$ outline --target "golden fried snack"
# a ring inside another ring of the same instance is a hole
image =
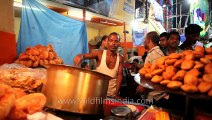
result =
[[[40,59],[39,62],[40,65],[43,66],[45,65],[44,62],[45,61]]]
[[[52,45],[51,44],[47,44],[49,45],[47,46],[49,50],[50,51],[54,51],[54,49]]]
[[[33,61],[35,61],[35,59],[33,55],[30,55],[28,56],[30,60],[31,59]]]
[[[145,65],[144,63],[144,68],[150,68],[152,64],[150,63],[146,63]]]
[[[145,73],[145,78],[150,79],[153,77],[151,73],[147,73],[146,75]]]
[[[212,73],[212,63],[208,63],[210,64],[206,64],[204,68],[204,72],[207,73]]]
[[[50,63],[48,64],[56,64],[54,60],[52,60],[48,62]]]
[[[168,83],[172,81],[168,80],[163,80],[159,83],[162,85],[168,86],[167,85]]]
[[[16,99],[23,97],[23,96],[27,95],[22,89],[18,88],[12,88],[15,95]]]
[[[9,113],[14,105],[15,103],[15,94],[13,92],[12,88],[7,85],[3,84],[0,84],[0,91],[5,91],[0,94],[2,94],[0,98],[0,120],[6,120],[6,118],[9,114]]]
[[[194,53],[190,53],[186,55],[185,55],[184,59],[185,57],[185,60],[194,60],[195,58]]]
[[[176,59],[166,59],[165,62],[166,65],[174,65],[174,63],[178,60]]]
[[[187,72],[184,78],[184,84],[186,84],[197,85],[199,81],[198,80],[197,76],[191,75],[193,74],[187,74]]]
[[[61,58],[57,58],[53,60],[56,62],[54,63],[59,64],[63,64],[63,60]]]
[[[54,51],[52,51],[53,55],[54,58],[58,58],[58,56],[56,52]]]
[[[207,82],[200,82],[200,85],[199,83],[198,88],[201,93],[205,93],[209,91],[212,87],[211,83]]]
[[[178,70],[173,66],[167,66],[165,71],[171,72],[170,71],[176,72]]]
[[[174,81],[179,81],[183,80],[186,73],[186,71],[184,70],[180,70],[175,74],[177,75],[173,75],[175,76],[171,79]]]
[[[186,60],[184,61],[183,61],[181,65],[181,69],[186,70],[192,69],[194,65],[194,61],[192,60]]]
[[[39,49],[35,47],[33,47],[30,49],[31,55],[38,56],[40,53]]]
[[[196,69],[203,69],[204,68],[204,64],[200,63],[199,64],[195,64],[194,67]]]
[[[152,73],[153,77],[155,75],[161,75],[162,74],[164,70],[162,69],[157,69],[153,71]]]
[[[171,53],[168,57],[169,58],[174,59],[178,59],[182,56],[180,54],[176,53]]]
[[[166,65],[158,65],[158,68],[163,70],[164,72],[166,68]]]
[[[187,55],[193,52],[192,50],[186,50],[181,53],[186,56]]]
[[[212,88],[210,91],[209,89],[208,96],[212,97]]]
[[[174,67],[180,67],[183,61],[184,60],[178,60],[174,63]]]
[[[195,58],[200,58],[204,57],[204,53],[196,52],[198,51],[193,51]]]
[[[28,114],[32,114],[34,113],[42,110],[46,102],[46,97],[41,93],[31,93],[33,94],[26,95],[20,98],[15,101],[15,108],[14,106],[10,113],[9,118],[13,120],[18,119],[22,119],[22,120],[26,119],[27,115]]]
[[[49,63],[49,61],[45,59],[44,62],[45,65],[48,65]]]
[[[143,76],[148,72],[144,69],[146,68],[142,68],[139,70],[139,74]]]
[[[197,87],[197,86],[189,84],[185,84],[181,86],[181,89],[186,92],[189,93],[195,93],[199,91]]]
[[[172,81],[168,83],[167,86],[168,88],[172,89],[176,90],[174,89],[179,89],[182,84],[181,82],[177,81]]]
[[[188,71],[187,74],[188,74],[198,77],[201,73],[196,69],[192,69]]]
[[[173,71],[165,71],[167,72],[163,72],[162,75],[164,79],[168,80],[172,80],[173,76],[174,78],[175,72]]]
[[[46,51],[42,51],[40,55],[40,58],[43,59],[43,60],[48,58],[48,51],[44,50]]]
[[[206,53],[208,54],[212,54],[212,48],[205,48]]]
[[[163,79],[163,77],[158,75],[156,75],[152,77],[151,82],[156,83],[160,83]]]
[[[25,55],[20,55],[19,60],[22,61],[30,60],[29,56],[24,54]]]
[[[151,72],[158,68],[158,66],[156,64],[152,64],[151,67]]]
[[[203,64],[207,64],[212,62],[207,58],[200,58],[200,60]]]
[[[39,65],[39,61],[35,61],[33,64],[33,67],[37,67]]]
[[[211,62],[212,58],[212,54],[210,55],[205,55],[205,58],[209,59]]]
[[[48,58],[49,62],[51,60],[53,60],[54,56],[55,55],[51,52],[48,52]]]
[[[196,52],[203,53],[205,52],[204,48],[201,46],[196,46],[195,49]]]
[[[203,76],[203,80],[206,82],[212,82],[212,74],[211,73],[209,74],[204,74]]]
[[[162,57],[156,60],[156,64],[159,65],[163,65],[164,64],[167,57],[165,56],[163,57]]]

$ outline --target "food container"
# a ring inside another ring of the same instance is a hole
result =
[[[46,107],[47,107],[60,110],[65,111],[82,114],[99,114],[103,109],[103,102],[106,97],[109,81],[112,78],[108,76],[94,71],[69,66],[61,65],[49,65],[47,68],[47,79],[44,83],[42,89],[42,93],[45,94],[46,98],[47,98]]]

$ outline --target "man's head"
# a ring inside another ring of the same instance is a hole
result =
[[[108,37],[107,35],[104,35],[101,40],[101,44],[100,42],[101,46],[102,49],[107,49],[107,45]]]
[[[167,40],[168,46],[168,47],[176,49],[178,46],[180,41],[180,37],[179,33],[175,31],[171,31],[168,36],[168,42]]]
[[[113,32],[108,36],[107,49],[115,52],[116,52],[120,44],[120,37],[118,33],[114,32]]]
[[[144,45],[145,49],[149,50],[154,47],[159,45],[159,42],[160,38],[157,32],[153,31],[148,33],[147,33],[144,41]]]
[[[202,30],[202,29],[199,25],[195,24],[190,24],[189,26],[185,28],[185,33],[186,41],[191,44],[191,45],[196,43],[199,39],[200,35],[200,33]]]
[[[166,32],[164,32],[160,34],[160,42],[159,43],[161,47],[167,47],[167,43],[168,37],[169,34]]]

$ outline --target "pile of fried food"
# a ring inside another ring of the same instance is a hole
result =
[[[205,48],[198,46],[196,46],[194,51],[189,50],[185,50],[184,52],[177,54],[178,53],[173,53],[168,56],[165,56],[158,59],[155,64],[151,64],[149,63],[145,64],[143,68],[139,70],[140,75],[146,78],[146,79],[150,79],[152,83],[158,83],[168,87],[169,88],[174,90],[181,89],[186,92],[189,93],[198,93],[196,92],[204,93],[208,93],[208,96],[212,96],[212,48]]]
[[[43,68],[36,68],[34,69],[25,67],[25,66],[13,63],[14,64],[8,64],[0,67],[0,83],[3,83],[8,85],[12,87],[15,87],[20,88],[26,92],[29,93],[33,92],[37,92],[40,91],[41,88],[44,80],[46,79],[46,74],[47,70]],[[18,66],[19,67],[14,67],[14,66]]]
[[[63,60],[59,57],[58,56],[54,49],[52,45],[50,44],[46,47],[47,46],[43,46],[39,44],[33,47],[29,47],[25,49],[27,50],[25,52],[20,54],[18,59],[14,62],[27,66],[28,67],[33,67],[44,66],[50,64],[63,64]]]
[[[28,95],[22,90],[18,88],[12,88],[9,86],[4,84],[0,84],[0,120],[26,120],[28,114],[32,114],[36,112],[38,112],[42,110],[46,102],[46,97],[41,93],[36,93],[28,94]]]

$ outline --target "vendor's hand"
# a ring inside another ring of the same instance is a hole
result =
[[[142,93],[146,90],[145,89],[143,86],[139,85],[136,90],[136,94],[138,93]]]
[[[81,63],[83,57],[82,56],[84,55],[80,54],[76,56],[75,56],[73,60],[74,61],[74,65],[77,66]]]

